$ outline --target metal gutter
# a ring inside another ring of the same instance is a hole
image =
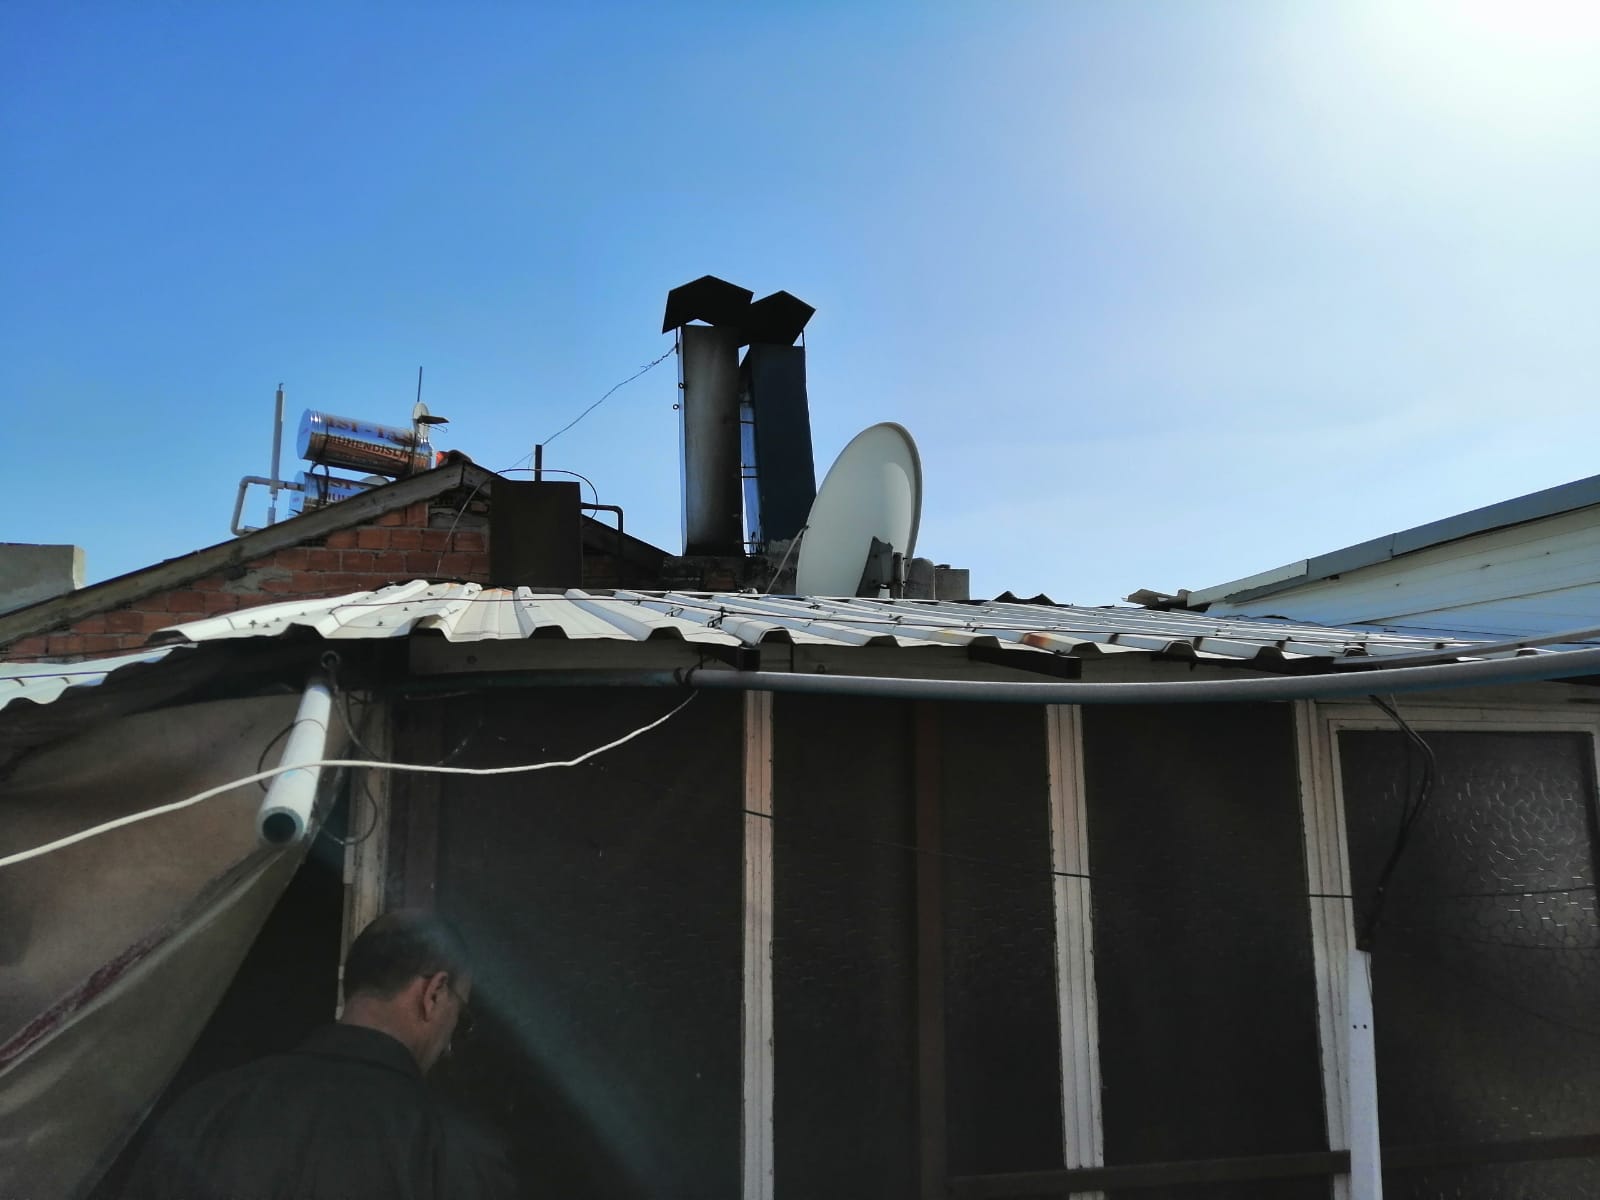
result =
[[[688,687],[717,690],[924,700],[1076,705],[1275,702],[1353,697],[1549,681],[1600,674],[1599,648],[1527,657],[1332,674],[1211,681],[1113,683],[981,681],[752,671],[705,667],[670,670],[581,670],[444,677],[400,687],[404,694],[457,693],[488,687]]]

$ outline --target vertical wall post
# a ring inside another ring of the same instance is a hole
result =
[[[915,705],[914,728],[916,863],[916,940],[918,1128],[919,1193],[923,1200],[933,1200],[947,1195],[945,998],[944,994],[942,840],[940,709],[933,702],[920,702]]]
[[[394,772],[366,770],[352,776],[344,867],[345,903],[340,964],[345,961],[352,942],[368,924],[385,911],[389,832],[390,786],[394,778]],[[370,701],[358,707],[361,741],[383,761],[392,757],[390,729],[391,711],[388,705]],[[335,1014],[343,1007],[337,1004]]]
[[[1366,957],[1355,949],[1354,915],[1342,801],[1337,780],[1336,743],[1314,701],[1299,701],[1294,704],[1304,840],[1328,1144],[1330,1149],[1351,1151],[1352,1175],[1334,1177],[1332,1200],[1377,1200],[1381,1195],[1381,1173],[1377,1167],[1376,1082]]]
[[[1069,1169],[1104,1165],[1103,1134],[1093,947],[1092,903],[1081,743],[1080,710],[1074,706],[1046,706],[1052,868],[1054,880],[1057,988],[1063,1123],[1063,1163]],[[1082,1194],[1098,1198],[1103,1192]]]
[[[747,692],[744,697],[744,873],[742,1155],[743,1200],[772,1200],[774,1193],[774,1058],[772,963],[772,692]]]
[[[1352,1200],[1382,1200],[1381,1152],[1379,1138],[1377,1079],[1371,983],[1371,958],[1368,952],[1353,948],[1349,952],[1347,974],[1349,1041],[1347,1074],[1350,1093],[1349,1114]]]

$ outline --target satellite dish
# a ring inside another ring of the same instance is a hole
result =
[[[876,543],[888,545],[907,562],[913,555],[920,519],[922,488],[920,457],[910,433],[897,423],[877,423],[856,435],[835,460],[815,498],[799,549],[795,585],[800,595],[855,596]]]

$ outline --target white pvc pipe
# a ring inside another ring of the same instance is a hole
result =
[[[278,765],[296,767],[275,777],[258,811],[257,823],[260,839],[264,844],[281,847],[300,841],[310,824],[320,778],[320,766],[300,766],[326,759],[331,710],[331,694],[325,679],[315,675],[308,683]]]

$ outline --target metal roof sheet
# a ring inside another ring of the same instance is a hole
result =
[[[38,662],[0,662],[0,710],[16,701],[24,700],[41,705],[51,703],[70,689],[97,686],[113,673],[125,667],[157,662],[179,647],[170,645],[154,647],[135,653],[109,658],[65,664]]]
[[[540,592],[489,588],[474,584],[415,581],[368,592],[264,605],[170,627],[153,636],[165,644],[117,657],[69,664],[0,663],[0,709],[19,699],[47,705],[71,689],[95,686],[125,667],[157,662],[183,644],[279,636],[296,627],[311,628],[328,640],[398,638],[432,631],[453,642],[536,639],[633,641],[668,640],[729,647],[780,644],[844,647],[973,647],[1078,656],[1142,653],[1271,667],[1295,660],[1457,658],[1499,657],[1543,651],[1440,633],[1423,634],[1127,607],[1096,608],[1010,601],[970,602],[777,596],[736,593],[609,591]]]
[[[1196,613],[1007,602],[966,602],[777,596],[735,593],[611,591],[551,593],[482,587],[475,584],[416,581],[369,592],[260,606],[172,627],[156,636],[202,642],[233,638],[277,636],[296,626],[313,628],[326,639],[403,637],[432,630],[452,642],[536,638],[638,641],[661,639],[728,646],[786,643],[823,646],[979,646],[1082,656],[1139,653],[1267,665],[1296,660],[1367,658],[1455,652],[1466,658],[1488,643],[1471,639],[1255,618],[1211,617]]]

